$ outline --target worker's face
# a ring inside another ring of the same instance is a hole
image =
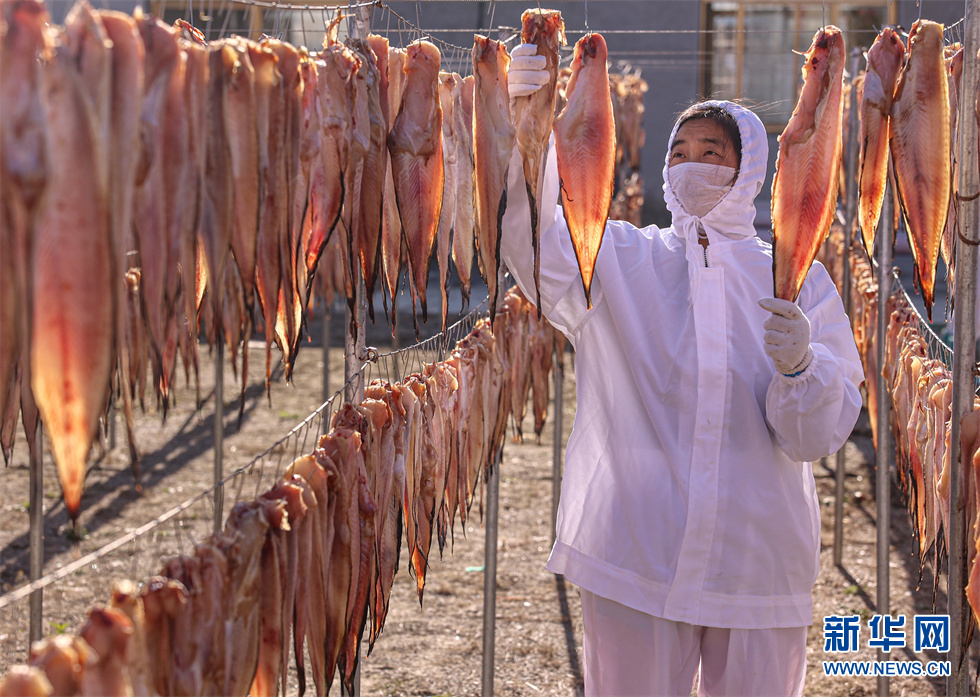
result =
[[[699,118],[685,122],[678,130],[671,148],[669,166],[687,162],[692,162],[726,166],[735,169],[737,165],[737,156],[733,145],[720,124],[709,118]]]

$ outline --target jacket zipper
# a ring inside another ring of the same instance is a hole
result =
[[[709,268],[708,267],[707,246],[702,246],[703,251],[704,261],[705,268]]]

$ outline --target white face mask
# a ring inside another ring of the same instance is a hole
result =
[[[684,209],[692,216],[703,217],[715,207],[731,189],[736,173],[735,169],[727,166],[693,162],[676,164],[668,169],[668,175],[673,192]]]

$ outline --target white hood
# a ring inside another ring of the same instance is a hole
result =
[[[723,101],[707,101],[705,105],[721,107],[735,118],[739,129],[742,146],[741,163],[738,176],[730,192],[706,215],[699,218],[689,215],[683,208],[673,192],[668,175],[670,155],[670,144],[674,141],[678,128],[676,123],[669,137],[663,172],[664,183],[663,188],[666,206],[671,213],[676,234],[683,239],[696,242],[697,236],[696,222],[700,221],[711,243],[728,239],[748,238],[755,235],[754,221],[756,216],[754,201],[764,184],[768,159],[768,138],[761,120],[751,111],[731,102]]]
[[[703,266],[702,252],[698,241],[698,222],[704,230],[710,244],[755,237],[754,221],[756,216],[755,199],[763,187],[768,159],[768,138],[762,122],[752,111],[728,101],[708,101],[703,104],[722,108],[734,117],[739,129],[742,148],[739,173],[731,190],[712,210],[702,217],[692,216],[684,210],[671,187],[669,176],[670,146],[674,141],[679,125],[675,123],[669,138],[663,173],[663,189],[666,206],[672,215],[672,231],[686,245],[685,254],[690,266],[691,287],[689,299],[692,303],[698,291],[699,268]]]

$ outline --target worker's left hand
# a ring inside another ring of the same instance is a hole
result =
[[[765,322],[764,349],[772,360],[777,371],[787,376],[794,376],[804,372],[812,359],[812,350],[810,346],[810,322],[803,312],[795,303],[775,298],[764,298],[758,301],[762,308],[772,313]]]
[[[510,98],[529,96],[548,83],[550,76],[547,67],[547,57],[537,55],[537,46],[533,44],[521,44],[513,49],[511,53],[511,62],[508,69],[508,86]]]

